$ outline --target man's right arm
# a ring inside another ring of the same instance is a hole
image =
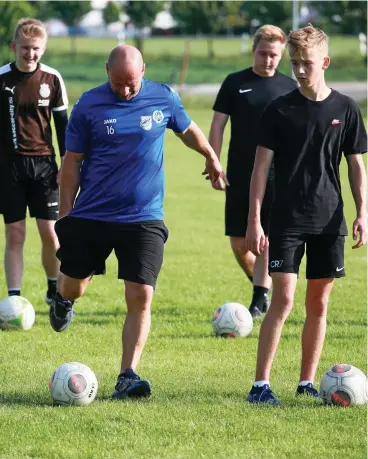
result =
[[[258,145],[257,147],[255,160],[250,187],[249,206],[248,223],[246,237],[246,245],[247,249],[252,251],[256,255],[260,255],[264,249],[265,243],[265,238],[260,221],[261,210],[270,168],[274,154],[273,151],[263,146]]]
[[[80,183],[80,170],[84,154],[72,152],[67,150],[65,154],[61,171],[60,184],[60,212],[59,217],[61,218],[70,213],[74,205],[74,202],[78,192]]]
[[[221,151],[223,140],[223,136],[224,130],[230,115],[214,111],[214,113],[211,125],[209,137],[209,142],[216,154],[220,160]]]

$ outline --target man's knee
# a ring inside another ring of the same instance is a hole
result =
[[[6,242],[8,246],[14,248],[14,247],[23,246],[25,241],[26,235],[26,229],[24,220],[18,222],[12,223],[6,225]]]
[[[57,287],[58,291],[62,297],[66,300],[73,301],[83,296],[85,290],[90,280],[91,279],[74,279],[61,274],[58,278]]]
[[[149,285],[126,281],[125,283],[126,293],[126,299],[128,308],[133,308],[145,309],[149,309],[151,304],[153,293],[153,287]]]

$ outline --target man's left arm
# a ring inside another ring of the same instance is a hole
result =
[[[61,169],[66,149],[65,146],[65,138],[66,130],[68,122],[68,113],[66,109],[61,111],[54,111],[53,114],[55,128],[57,139],[59,151],[61,162],[60,168]],[[57,182],[59,185],[60,175],[60,170],[59,170],[57,178]]]
[[[206,173],[213,186],[217,183],[223,190],[228,183],[228,182],[218,158],[201,129],[192,120],[189,127],[182,132],[176,134],[187,147],[196,151],[206,158]]]
[[[361,154],[349,154],[347,157],[349,182],[356,208],[357,216],[353,224],[353,239],[356,240],[359,233],[359,240],[352,248],[358,248],[365,244],[367,241],[368,234],[366,200],[367,186],[367,178],[365,169],[363,159]]]

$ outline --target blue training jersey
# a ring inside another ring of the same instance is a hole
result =
[[[163,161],[163,147],[165,130],[168,128],[179,134],[189,127],[191,121],[184,108],[178,94],[168,86],[143,78],[141,88],[138,94],[130,100],[123,100],[113,93],[108,82],[83,94],[73,109],[66,132],[66,150],[77,153],[83,153],[80,180],[80,190],[70,215],[75,217],[114,222],[133,222],[153,220],[163,220],[164,174]]]

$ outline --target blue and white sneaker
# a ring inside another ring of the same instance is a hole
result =
[[[131,369],[127,369],[123,374],[119,375],[114,391],[112,395],[112,400],[121,400],[126,398],[130,398],[149,397],[151,394],[151,386],[149,382],[145,380],[141,380],[139,376]]]
[[[272,391],[269,385],[265,384],[264,386],[258,387],[252,386],[251,390],[248,395],[248,402],[254,404],[263,404],[276,406],[280,406],[281,404]]]
[[[296,391],[296,395],[298,396],[300,395],[304,395],[313,397],[318,398],[320,394],[319,393],[317,389],[315,389],[312,383],[309,383],[305,386],[303,386],[299,385]]]
[[[73,315],[74,315],[73,306],[74,301],[63,300],[59,293],[56,293],[55,297],[51,301],[49,313],[50,324],[53,329],[57,332],[61,332],[67,329],[72,321]]]

